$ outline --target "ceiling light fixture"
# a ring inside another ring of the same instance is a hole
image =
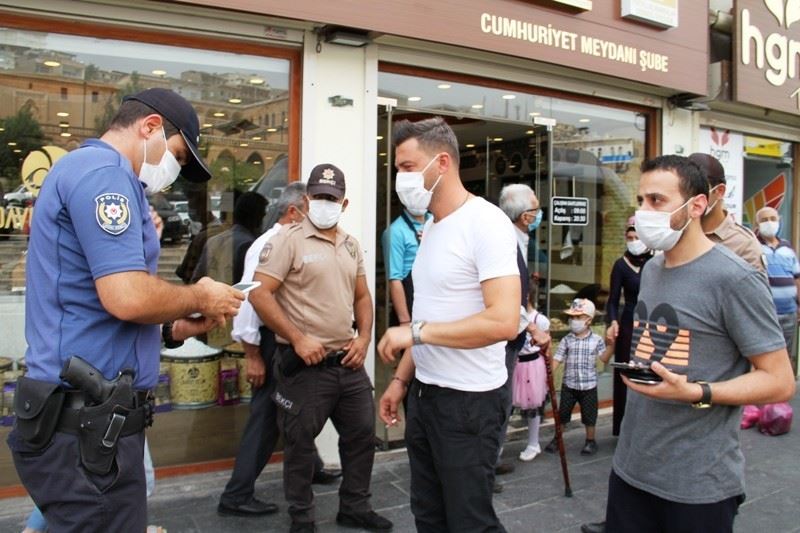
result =
[[[473,104],[471,107],[474,109],[483,109],[483,104]]]
[[[153,75],[162,77],[166,75],[167,73],[167,71],[160,69],[156,69],[151,71]]]
[[[418,96],[412,96],[407,99],[410,102],[418,102],[422,100],[422,97]]]
[[[62,64],[60,62],[53,60],[48,60],[43,62],[44,65],[50,67],[58,67]]]
[[[239,98],[229,98],[228,101],[229,103],[234,104],[238,104],[242,102],[243,101]]]
[[[249,84],[258,85],[262,84],[266,81],[264,79],[258,78],[253,78],[249,80]]]
[[[214,115],[212,116],[217,117],[224,117],[225,115],[225,113],[223,112],[216,112],[212,114]]]
[[[440,89],[444,90],[452,88],[450,84],[443,83],[437,85],[437,88]]]
[[[368,34],[362,30],[336,26],[326,25],[318,30],[319,34],[326,43],[336,44],[345,46],[356,47],[362,47],[370,42]]]
[[[516,95],[512,94],[506,94],[502,96],[502,99],[507,100],[512,100],[516,98]]]
[[[70,115],[70,113],[66,112],[58,112],[55,114],[59,117],[69,117]]]

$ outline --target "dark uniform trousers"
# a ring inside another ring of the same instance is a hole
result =
[[[276,346],[274,333],[263,327],[259,329],[261,335],[260,352],[266,371],[266,378],[262,387],[253,389],[250,407],[250,413],[242,435],[232,474],[221,497],[222,502],[229,505],[242,505],[248,503],[253,497],[256,480],[270,459],[278,439],[277,408],[270,397],[275,389],[275,381],[272,369],[273,354]]]
[[[410,389],[405,437],[411,468],[411,509],[414,515],[417,531],[423,533],[456,532],[460,533],[477,532],[489,533],[505,531],[494,510],[492,502],[495,464],[500,444],[500,429],[507,415],[508,389],[505,385],[488,392],[466,392],[424,384],[415,379]]]
[[[370,511],[370,483],[375,451],[375,412],[372,385],[364,368],[356,370],[338,366],[334,367],[307,367],[291,377],[280,377],[281,383],[279,388],[294,404],[293,413],[283,408],[278,409],[278,422],[284,437],[284,491],[292,520],[296,522],[314,522],[312,479],[314,471],[315,440],[329,417],[339,435],[339,451],[343,475],[339,491],[341,512],[358,513]],[[294,355],[291,347],[279,344],[276,356],[281,360]]]
[[[43,514],[48,524],[48,531],[55,533],[142,533],[147,528],[146,484],[143,464],[144,442],[144,432],[119,438],[115,465],[107,475],[96,475],[86,470],[81,464],[77,436],[57,431],[50,442],[43,450],[33,451],[14,431],[7,437],[17,471],[26,489]]]
[[[260,353],[266,369],[266,379],[261,388],[253,389],[249,416],[242,434],[232,474],[220,498],[223,503],[234,506],[249,503],[254,496],[256,481],[268,462],[274,451],[279,436],[277,407],[271,398],[276,386],[275,374],[273,370],[273,357],[276,347],[275,334],[266,327],[260,327]],[[314,458],[314,473],[320,472],[325,467],[315,449]]]
[[[221,497],[223,503],[234,506],[246,504],[254,497],[255,485],[257,479],[268,462],[275,448],[279,436],[277,407],[271,398],[276,386],[276,382],[273,370],[273,356],[276,346],[274,333],[262,326],[259,331],[261,336],[260,351],[266,370],[266,378],[262,387],[253,390],[250,406],[250,413],[243,431],[232,474]],[[324,465],[315,450],[314,459],[314,473],[322,470]]]

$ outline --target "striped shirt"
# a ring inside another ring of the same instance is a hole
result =
[[[762,240],[762,249],[766,260],[769,283],[777,315],[797,313],[797,291],[796,280],[800,275],[800,267],[797,256],[788,241],[780,240],[777,246],[773,248]]]
[[[605,342],[599,335],[592,333],[585,337],[579,339],[574,333],[569,333],[560,341],[554,358],[564,364],[564,372],[563,383],[570,388],[580,390],[587,390],[597,387],[597,379],[596,360],[604,351],[606,347]]]

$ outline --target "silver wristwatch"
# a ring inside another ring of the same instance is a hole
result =
[[[422,344],[421,333],[422,328],[425,326],[426,322],[424,321],[413,321],[410,325],[412,337],[413,344],[416,345]]]

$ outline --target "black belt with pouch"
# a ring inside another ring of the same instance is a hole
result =
[[[94,379],[101,380],[109,394],[101,401],[87,390],[66,389],[58,384],[33,379],[23,376],[18,379],[15,399],[16,429],[20,437],[33,449],[42,449],[49,444],[55,431],[71,433],[78,436],[81,460],[86,469],[96,474],[105,474],[110,471],[115,457],[119,438],[141,432],[152,423],[153,407],[152,395],[147,391],[134,391],[132,387],[133,375],[131,371],[122,372],[114,381],[105,380],[101,373],[86,363],[81,362],[96,372]]]
[[[290,345],[278,345],[284,348],[282,352],[283,356],[279,363],[281,374],[285,377],[292,377],[303,369],[307,367],[304,360],[298,355]],[[342,361],[348,352],[344,350],[334,350],[327,353],[320,362],[312,366],[319,367],[336,367],[341,366]]]

